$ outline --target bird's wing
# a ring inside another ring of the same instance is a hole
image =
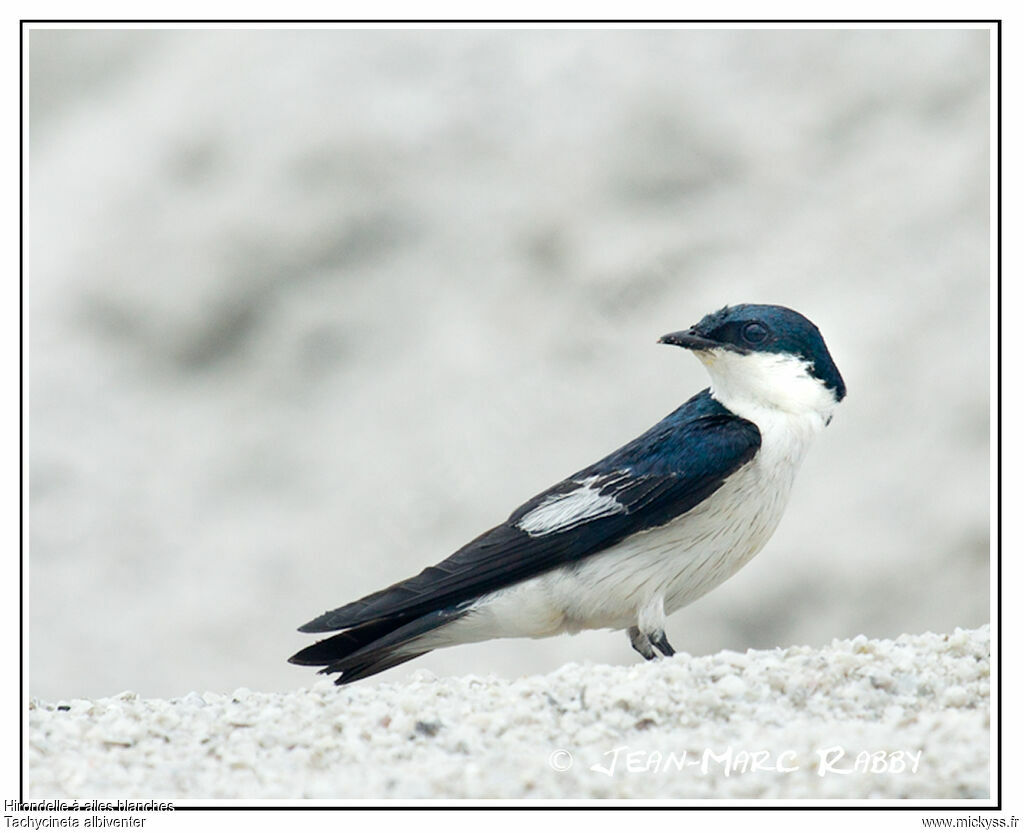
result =
[[[665,524],[696,506],[717,490],[728,476],[753,458],[760,445],[760,433],[754,424],[725,411],[674,422],[670,416],[628,445],[523,504],[505,522],[474,539],[445,560],[408,579],[322,615],[299,629],[304,632],[324,632],[349,628],[389,617],[413,618],[442,608],[469,603],[482,595],[599,552],[633,534]]]

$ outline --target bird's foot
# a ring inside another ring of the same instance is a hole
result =
[[[649,637],[640,631],[636,626],[632,626],[627,631],[632,647],[643,656],[646,661],[654,660],[657,656],[651,644]]]
[[[648,636],[650,643],[655,647],[666,657],[670,657],[674,655],[675,651],[667,640],[667,636],[663,630],[660,630]]]
[[[648,661],[656,659],[657,655],[655,648],[665,657],[672,657],[676,652],[669,643],[665,632],[660,629],[649,634],[642,632],[637,626],[632,626],[627,631],[632,647]]]

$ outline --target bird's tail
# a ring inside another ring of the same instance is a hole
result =
[[[429,634],[466,615],[465,605],[433,611],[421,616],[397,614],[354,624],[343,631],[305,648],[290,658],[289,662],[300,665],[323,666],[319,673],[340,675],[334,683],[341,685],[365,678],[421,656],[444,643],[430,638]],[[338,630],[336,610],[315,620],[299,629],[304,632],[318,632]]]

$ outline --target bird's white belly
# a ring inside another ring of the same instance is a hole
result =
[[[764,547],[780,521],[789,496],[792,477],[769,480],[757,461],[752,461],[702,504],[664,526],[635,535],[574,567],[565,568],[534,579],[565,612],[563,629],[571,632],[591,628],[623,628],[637,624],[639,612],[659,597],[667,615],[698,599],[736,572]]]

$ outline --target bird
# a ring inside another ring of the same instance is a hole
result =
[[[712,383],[634,440],[523,503],[502,522],[419,574],[316,617],[298,629],[304,633],[336,633],[297,652],[288,661],[335,675],[338,686],[360,680],[444,647],[505,637],[539,638],[591,629],[625,630],[633,648],[647,661],[675,654],[666,634],[666,617],[699,598],[734,574],[765,546],[782,517],[796,473],[813,438],[830,423],[837,405],[846,397],[846,386],[818,328],[802,314],[781,305],[735,304],[706,315],[695,326],[660,337],[659,342],[690,350],[708,371]]]

